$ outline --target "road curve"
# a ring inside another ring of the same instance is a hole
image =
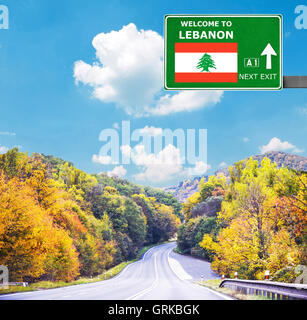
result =
[[[170,243],[158,246],[152,248],[145,253],[142,259],[127,266],[120,274],[113,278],[108,280],[87,284],[75,285],[67,287],[3,295],[0,295],[0,300],[222,300],[228,297],[211,290],[192,283],[191,279],[186,271],[174,257],[172,251],[176,245],[175,243]]]

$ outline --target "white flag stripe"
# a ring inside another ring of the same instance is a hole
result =
[[[202,69],[197,69],[198,62],[205,53],[198,53],[175,53],[175,73],[186,72],[190,73],[195,72],[201,72]],[[215,63],[216,69],[210,67],[209,71],[216,73],[216,72],[223,73],[228,72],[233,73],[237,73],[237,53],[208,53],[211,57]]]

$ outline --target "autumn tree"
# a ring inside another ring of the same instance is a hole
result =
[[[226,177],[222,174],[221,174],[217,176],[214,175],[210,176],[207,182],[204,181],[204,178],[202,178],[199,184],[199,191],[200,197],[199,202],[206,201],[209,197],[221,194],[223,194],[224,193],[220,191],[226,189]]]
[[[196,192],[189,197],[187,199],[183,204],[182,207],[182,212],[184,216],[186,222],[191,218],[192,214],[192,210],[196,204],[197,204],[201,201],[201,197],[199,192]]]
[[[71,239],[65,231],[58,228],[53,225],[51,217],[38,205],[32,196],[33,192],[29,186],[15,178],[6,181],[4,174],[0,170],[0,264],[8,266],[11,279],[17,281],[36,278],[46,274],[57,279],[70,281],[79,274],[79,264],[76,251]]]
[[[85,276],[97,275],[113,265],[134,257],[144,243],[154,243],[171,238],[178,229],[180,205],[169,193],[148,187],[141,187],[121,178],[112,178],[105,175],[90,175],[76,168],[73,164],[52,156],[47,156],[35,153],[29,156],[15,148],[0,156],[0,263],[9,267],[12,280],[38,281],[43,279],[71,281],[80,275]],[[155,195],[158,199],[144,195]]]
[[[214,253],[214,260],[211,266],[217,271],[226,275],[230,275],[235,271],[239,272],[241,277],[263,279],[264,270],[268,269],[273,273],[285,266],[299,264],[302,259],[302,249],[294,239],[295,229],[295,221],[300,225],[304,224],[301,211],[294,210],[289,201],[300,196],[302,188],[298,186],[298,182],[293,174],[286,168],[279,168],[268,159],[264,158],[260,167],[257,161],[250,159],[244,163],[240,162],[230,171],[231,178],[228,192],[230,196],[226,198],[222,205],[222,209],[218,216],[218,223],[222,228],[216,237],[205,234],[200,246]],[[279,184],[282,176],[283,182]]]

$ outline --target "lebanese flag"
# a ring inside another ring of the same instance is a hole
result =
[[[216,83],[225,82],[229,82],[236,83],[238,78],[237,59],[237,43],[175,43],[175,82],[179,83],[182,82],[191,82],[195,83],[208,82]],[[214,66],[216,68],[210,67],[208,68],[208,58],[209,60],[209,65]],[[200,66],[205,62],[205,67]]]

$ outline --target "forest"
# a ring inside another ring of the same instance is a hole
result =
[[[8,267],[11,281],[21,281],[34,282],[44,280],[59,281],[71,281],[81,276],[94,276],[119,263],[134,258],[142,246],[166,241],[175,235],[181,222],[181,205],[172,195],[161,190],[137,185],[123,179],[110,177],[105,174],[89,174],[76,168],[73,164],[54,157],[35,153],[30,156],[15,148],[0,156],[0,264]]]
[[[281,166],[280,168],[268,158],[264,158],[259,166],[258,161],[251,158],[245,161],[239,161],[233,166],[229,167],[229,178],[222,174],[210,176],[206,182],[202,178],[197,191],[184,202],[182,210],[186,222],[178,228],[178,249],[183,253],[192,255],[209,260],[213,270],[226,277],[233,277],[236,271],[240,279],[264,279],[265,271],[269,270],[271,279],[277,281],[293,282],[300,273],[300,267],[307,264],[307,219],[306,215],[307,207],[307,173]]]

